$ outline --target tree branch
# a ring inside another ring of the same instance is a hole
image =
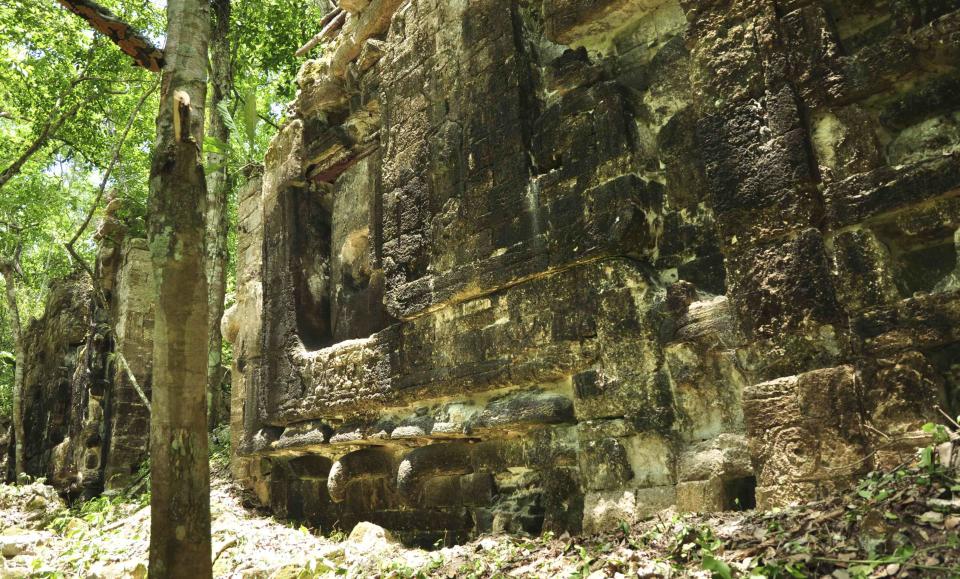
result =
[[[257,115],[262,121],[268,124],[276,130],[279,130],[279,125],[270,118],[262,113],[258,112]],[[237,86],[232,86],[231,89],[235,97],[241,104],[245,104],[245,99],[239,92],[236,87]]]
[[[152,72],[160,72],[164,63],[164,52],[153,45],[151,41],[128,24],[120,20],[110,11],[91,0],[58,0],[60,4],[89,23],[95,29],[109,38],[125,53],[132,57],[136,64]]]
[[[328,13],[320,22],[321,31],[295,52],[295,56],[301,57],[307,54],[321,42],[329,37],[333,37],[342,27],[346,20],[346,12],[342,11],[341,9],[337,8]]]
[[[58,117],[53,117],[45,123],[39,134],[21,155],[9,166],[0,173],[0,188],[2,188],[8,181],[19,173],[22,168],[31,157],[47,143],[51,136],[55,134],[66,121],[68,119],[75,115],[81,106],[81,102],[78,102],[68,110],[62,113],[55,109],[54,115],[60,114]]]
[[[130,115],[120,137],[115,146],[112,157],[104,173],[95,199],[83,222],[74,235],[65,245],[68,252],[81,266],[89,276],[93,284],[99,301],[106,307],[99,285],[91,268],[75,250],[75,244],[89,225],[102,199],[111,174],[119,159],[123,145],[141,109],[150,96],[156,89],[159,83],[155,81],[143,94]]]
[[[136,392],[141,399],[148,411],[152,414],[152,404],[139,384],[133,372],[130,368],[123,354],[118,349],[115,354],[118,364],[127,376]]]

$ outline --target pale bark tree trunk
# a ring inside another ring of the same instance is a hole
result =
[[[224,376],[222,368],[222,336],[220,327],[223,314],[225,297],[228,223],[226,216],[228,197],[232,184],[225,152],[211,151],[207,153],[208,165],[214,168],[207,177],[207,277],[209,289],[209,328],[208,365],[209,427],[213,428],[225,418],[218,414],[221,407],[221,386]],[[212,77],[212,93],[209,129],[210,135],[222,143],[230,143],[230,131],[218,107],[231,93],[233,81],[229,33],[231,13],[231,0],[210,0],[213,14],[210,48]]]
[[[205,263],[205,232],[206,188],[200,145],[203,141],[207,59],[210,19],[209,0],[169,0],[167,6],[168,26],[155,147],[151,166],[148,241],[151,253],[155,291],[155,313],[151,434],[151,506],[150,575],[154,578],[211,578],[211,560],[209,474],[206,412],[208,297]]]
[[[6,299],[11,321],[11,329],[15,354],[15,370],[13,390],[13,419],[15,443],[14,476],[16,477],[25,472],[25,458],[24,454],[25,432],[22,405],[25,359],[22,329],[18,306],[15,276],[16,266],[14,262],[2,262],[0,266],[0,274],[4,278]]]
[[[157,119],[157,136],[151,164],[148,240],[153,271],[155,306],[151,432],[151,532],[149,561],[151,578],[212,578],[210,523],[209,471],[206,408],[208,329],[208,294],[205,261],[206,184],[202,162],[206,76],[210,30],[210,0],[167,0],[167,44],[163,51],[93,0],[58,0],[111,39],[145,69],[162,70],[160,108]]]

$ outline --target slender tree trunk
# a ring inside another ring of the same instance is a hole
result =
[[[228,221],[226,217],[228,198],[232,185],[225,151],[208,151],[207,156],[208,165],[213,168],[207,176],[207,277],[209,289],[209,330],[208,365],[209,427],[213,428],[226,417],[218,416],[221,405],[221,384],[223,380],[221,319],[223,315],[225,298]],[[229,34],[231,14],[231,0],[211,0],[212,14],[211,40],[210,44],[212,79],[212,95],[210,113],[209,134],[222,143],[230,143],[230,131],[218,107],[231,93],[233,81]]]
[[[15,266],[11,263],[5,262],[0,265],[0,274],[4,278],[6,298],[10,316],[15,355],[15,373],[13,389],[13,417],[15,444],[15,478],[25,471],[25,459],[24,452],[25,432],[22,405],[25,359],[22,329],[18,308],[15,275]]]
[[[156,311],[155,317],[151,433],[151,506],[150,575],[153,579],[180,578],[205,579],[212,576],[211,561],[209,474],[206,411],[208,296],[205,263],[205,232],[206,188],[200,145],[203,141],[208,39],[210,28],[209,0],[168,0],[167,7],[168,24],[157,131],[150,178],[150,214],[148,235],[153,271]]]

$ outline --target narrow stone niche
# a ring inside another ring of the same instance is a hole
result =
[[[304,346],[309,350],[316,350],[332,344],[333,340],[330,319],[330,283],[331,207],[323,192],[302,188],[290,190],[292,211],[292,229],[290,259],[298,334]]]
[[[725,480],[723,484],[723,509],[740,511],[756,509],[756,478],[752,476]]]
[[[938,215],[934,217],[923,211],[918,211],[913,214],[909,213],[895,221],[878,226],[875,230],[879,238],[888,249],[892,258],[894,274],[893,278],[901,297],[906,298],[921,293],[950,291],[956,283],[950,281],[958,267],[957,243],[960,236],[952,223]]]

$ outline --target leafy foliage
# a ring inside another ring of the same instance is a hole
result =
[[[41,314],[49,282],[76,267],[63,247],[86,217],[124,127],[144,92],[157,80],[154,74],[132,65],[129,57],[54,0],[10,0],[0,4],[0,173],[40,144],[0,191],[0,255],[11,255],[16,244],[23,244],[22,277],[17,279],[19,308],[24,326]],[[230,144],[208,139],[203,145],[225,153],[233,175],[261,159],[295,92],[295,77],[300,64],[293,52],[316,32],[312,27],[323,15],[321,4],[312,0],[233,0],[232,57],[236,81],[232,97],[220,107],[233,130]],[[107,191],[124,200],[118,217],[130,226],[134,235],[144,235],[149,172],[159,95],[153,93],[135,118],[107,184]],[[151,0],[97,0],[160,45],[166,28],[164,3]],[[0,415],[10,415],[13,364],[0,359]],[[9,313],[0,299],[0,351],[14,352]],[[90,264],[96,250],[92,237],[95,227],[89,227],[76,246],[81,256]],[[228,292],[235,286],[233,250],[228,268]],[[235,217],[235,200],[231,194],[230,219]],[[231,247],[236,246],[231,227]],[[45,138],[45,129],[56,126]]]

